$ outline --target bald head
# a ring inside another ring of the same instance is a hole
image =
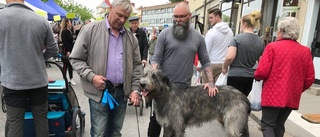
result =
[[[174,9],[173,13],[173,17],[175,21],[181,22],[185,22],[191,18],[190,8],[189,7],[187,3],[183,2],[182,2],[178,4],[177,4]]]
[[[185,12],[185,14],[190,13],[190,9],[187,3],[186,2],[182,2],[178,4],[177,4],[174,9],[174,13],[177,12]]]

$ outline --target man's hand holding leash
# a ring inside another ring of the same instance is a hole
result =
[[[99,90],[102,91],[106,88],[105,80],[106,81],[108,80],[104,77],[100,75],[95,75],[92,80],[93,85]],[[129,98],[132,105],[133,104],[134,106],[138,106],[140,102],[141,98],[139,92],[137,91],[133,91],[129,94]]]
[[[93,84],[98,90],[103,91],[105,88],[105,81],[108,80],[104,77],[100,75],[96,75],[92,78],[92,82]]]
[[[147,60],[142,60],[142,63],[143,67],[146,67],[147,64]]]
[[[139,106],[140,100],[141,100],[141,96],[138,91],[134,90],[135,91],[132,91],[129,95],[130,102],[129,105],[133,104],[131,105],[135,106]]]

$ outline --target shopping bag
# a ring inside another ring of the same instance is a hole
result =
[[[200,72],[198,70],[195,75],[195,82],[194,80],[195,83],[193,84],[197,85],[201,85],[201,79]]]
[[[221,73],[218,78],[215,84],[215,85],[219,86],[223,85],[227,85],[227,74],[225,74]]]
[[[252,88],[251,93],[250,104],[251,102],[251,110],[256,111],[260,111],[262,109],[261,106],[261,97],[262,87],[263,81],[261,80],[259,81],[253,80]]]

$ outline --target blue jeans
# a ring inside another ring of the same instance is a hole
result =
[[[109,105],[104,106],[101,102],[96,102],[90,99],[89,100],[90,111],[91,119],[91,132],[90,130],[91,137],[121,137],[122,134],[120,132],[122,128],[125,116],[127,104],[126,100],[124,100],[124,93],[122,87],[121,89],[119,88],[120,89],[115,89],[115,93],[111,95],[115,98],[115,100],[118,102],[119,106],[115,106],[114,110],[110,110]]]

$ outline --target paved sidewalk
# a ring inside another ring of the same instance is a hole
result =
[[[302,113],[303,114],[320,114],[320,97],[319,93],[320,89],[319,85],[314,84],[311,88],[303,93],[301,98],[299,110],[293,111],[292,111],[285,124],[286,132],[287,133],[291,135],[289,136],[296,137],[320,137],[320,124],[314,124],[307,121],[301,118]],[[261,117],[261,111],[252,111],[250,115],[257,123],[260,123]]]

